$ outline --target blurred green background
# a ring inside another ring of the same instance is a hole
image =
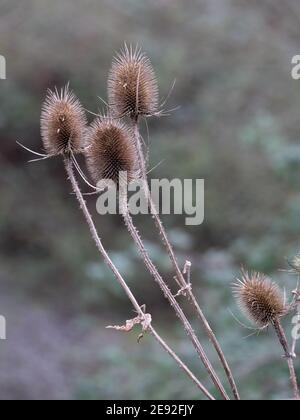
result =
[[[0,399],[178,399],[203,398],[193,386],[148,335],[137,345],[138,329],[128,335],[105,329],[106,325],[120,323],[134,315],[124,295],[98,256],[66,179],[60,159],[28,164],[30,156],[16,145],[16,139],[36,150],[41,150],[39,127],[40,108],[48,87],[61,86],[69,82],[87,109],[96,112],[102,105],[97,96],[106,97],[106,80],[113,55],[125,42],[141,45],[150,57],[156,70],[162,98],[168,92],[175,78],[177,82],[168,107],[181,107],[169,117],[150,121],[151,168],[164,161],[150,176],[156,177],[206,178],[206,217],[203,226],[185,228],[183,216],[163,217],[183,266],[186,257],[193,261],[193,283],[195,292],[219,338],[237,379],[243,399],[278,399],[290,397],[288,373],[279,348],[271,331],[245,338],[254,332],[241,327],[230,311],[244,321],[231,296],[230,283],[238,275],[241,264],[271,274],[288,292],[294,288],[297,279],[277,270],[287,268],[285,257],[298,253],[300,237],[300,126],[299,122],[300,84],[291,78],[291,58],[300,52],[300,2],[296,0],[65,0],[0,0],[0,53],[7,59],[7,81],[0,80],[0,181],[0,313],[7,318],[7,341],[0,342]],[[173,314],[145,271],[118,217],[99,217],[93,210],[103,241],[140,301],[146,304],[160,331],[186,360],[209,388],[211,384]],[[156,238],[151,219],[140,216],[138,223],[146,238],[148,248],[157,264],[168,278],[172,278],[171,267]],[[217,363],[216,356],[201,333],[211,359]],[[95,210],[95,198],[88,198],[90,208]],[[290,318],[286,329],[291,330]]]

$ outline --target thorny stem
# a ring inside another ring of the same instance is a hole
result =
[[[99,236],[94,223],[75,177],[73,169],[73,165],[71,159],[66,157],[64,162],[66,171],[74,192],[79,203],[88,225],[93,239],[99,251],[106,263],[113,273],[121,287],[122,287],[137,313],[141,317],[141,321],[145,319],[145,314],[133,294],[131,290],[114,264],[105,249]],[[209,400],[216,400],[185,364],[160,336],[151,324],[148,329],[156,340],[163,348],[175,361],[178,365],[195,384]]]
[[[137,230],[133,222],[129,211],[126,197],[124,195],[121,199],[121,209],[125,224],[129,232],[137,246],[140,252],[144,262],[147,268],[162,291],[165,297],[169,302],[171,306],[175,311],[178,317],[182,323],[186,332],[206,369],[210,376],[214,384],[225,400],[230,400],[222,384],[210,362],[199,340],[194,331],[192,326],[185,315],[182,309],[158,271],[151,259]]]
[[[293,394],[294,399],[296,400],[300,400],[300,398],[297,380],[294,364],[294,360],[291,352],[289,348],[288,342],[283,328],[279,319],[276,319],[273,323],[276,333],[282,346],[284,350],[284,356],[287,360],[288,366],[290,373],[290,377]]]
[[[240,401],[240,397],[233,374],[220,345],[196,299],[191,287],[186,281],[181,271],[172,246],[170,242],[166,231],[163,225],[151,196],[147,179],[147,175],[144,155],[139,130],[138,118],[136,118],[134,122],[134,136],[138,154],[139,164],[144,182],[145,193],[149,202],[150,210],[161,238],[162,242],[166,249],[176,274],[175,278],[179,287],[186,291],[187,296],[196,311],[198,319],[200,320],[209,338],[217,353],[230,385],[235,399]]]

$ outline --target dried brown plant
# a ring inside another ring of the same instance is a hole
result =
[[[121,123],[109,118],[99,117],[92,125],[87,141],[87,146],[85,152],[88,167],[96,182],[103,180],[111,180],[118,184],[120,172],[129,171],[127,177],[132,178],[138,159],[130,131]],[[225,389],[222,384],[208,358],[202,345],[194,332],[191,324],[152,261],[134,224],[128,208],[127,196],[122,194],[120,203],[125,223],[137,247],[141,254],[146,267],[149,271],[179,318],[187,334],[212,380],[224,399],[229,399]]]
[[[103,179],[111,180],[118,185],[120,172],[126,172],[129,183],[137,177],[137,155],[131,130],[127,128],[125,124],[118,120],[103,116],[96,119],[89,128],[86,141],[87,145],[85,152],[87,167],[91,176],[95,183]]]
[[[88,226],[92,237],[101,256],[114,275],[119,284],[122,288],[127,296],[138,316],[140,323],[143,327],[144,332],[149,331],[162,348],[168,353],[182,370],[192,381],[205,396],[210,400],[216,400],[207,389],[194,374],[176,353],[159,334],[153,326],[152,323],[152,319],[151,315],[144,312],[143,305],[140,305],[123,277],[111,259],[102,242],[97,231],[96,227],[82,194],[74,173],[72,160],[66,156],[64,160],[66,172],[71,183],[72,187]]]
[[[192,306],[217,353],[227,377],[236,400],[240,399],[239,393],[230,367],[227,361],[220,345],[217,339],[193,293],[190,278],[186,279],[179,267],[179,264],[171,243],[152,199],[148,184],[146,162],[142,139],[139,130],[139,122],[142,117],[157,116],[163,115],[158,110],[158,99],[159,95],[157,83],[154,71],[147,56],[137,48],[129,47],[125,45],[125,49],[114,60],[108,81],[108,92],[110,111],[116,115],[130,116],[133,123],[133,130],[136,148],[138,153],[138,159],[141,176],[144,182],[144,188],[145,194],[149,203],[149,207],[154,219],[161,241],[165,247],[174,269],[176,275],[175,279],[180,289],[176,296],[181,295],[187,297]],[[140,74],[148,75],[143,84],[144,90],[140,88],[141,81]],[[144,108],[140,106],[141,102],[148,105]],[[152,98],[152,101],[142,101],[146,98]],[[140,93],[145,91],[148,94],[144,96]],[[156,106],[149,106],[152,102]],[[147,113],[142,110],[148,108]],[[130,88],[128,89],[128,80]]]
[[[239,278],[233,287],[234,294],[238,301],[241,310],[259,327],[266,327],[274,323],[275,320],[280,318],[286,314],[287,309],[284,300],[284,296],[277,284],[271,281],[272,280],[260,273],[254,272],[250,274],[243,270],[243,275],[241,281]]]
[[[166,352],[170,355],[209,400],[216,399],[157,332],[152,325],[152,318],[138,302],[133,293],[105,250],[85,201],[74,172],[74,167],[85,181],[97,191],[86,179],[74,155],[82,152],[85,156],[89,173],[95,183],[104,179],[113,181],[118,185],[121,173],[126,171],[128,183],[141,176],[144,186],[144,192],[161,239],[171,260],[179,289],[174,293],[156,268],[134,223],[128,207],[127,196],[120,194],[122,216],[148,271],[149,271],[178,317],[215,387],[226,401],[230,399],[198,336],[179,301],[182,296],[191,304],[220,359],[235,399],[239,400],[240,396],[231,370],[220,345],[193,293],[191,281],[191,263],[187,261],[184,270],[180,269],[179,263],[159,215],[152,200],[147,178],[147,167],[141,134],[139,128],[141,118],[163,114],[159,110],[159,93],[155,73],[150,61],[141,49],[126,46],[114,60],[108,79],[108,97],[109,107],[107,116],[98,116],[87,130],[86,125],[86,118],[84,110],[79,101],[67,86],[59,92],[49,90],[42,109],[41,122],[41,133],[46,155],[35,153],[41,159],[59,155],[63,155],[66,172],[98,250],[122,287],[137,313],[136,317],[127,321],[125,325],[111,327],[117,330],[130,332],[136,324],[142,326],[141,338],[145,332],[149,331]],[[259,273],[250,274],[243,270],[243,277],[234,284],[234,293],[243,311],[260,328],[273,326],[283,348],[289,367],[294,399],[299,399],[299,394],[293,359],[285,333],[281,324],[281,318],[288,313],[290,307],[286,305],[283,294],[278,286],[269,278]],[[292,262],[293,271],[299,272],[299,257]],[[130,127],[123,121],[123,117],[129,117]]]
[[[299,391],[294,364],[294,357],[288,343],[288,341],[281,323],[281,318],[288,313],[288,307],[286,306],[284,296],[277,284],[263,274],[255,272],[249,273],[244,270],[242,272],[242,279],[237,281],[233,286],[234,294],[243,312],[260,328],[264,328],[269,326],[273,326],[284,352],[284,356],[287,361],[290,374],[290,379],[293,393],[293,397],[296,401],[300,399]]]
[[[139,116],[149,116],[155,114],[158,110],[159,103],[158,86],[154,70],[149,59],[138,47],[134,48],[125,44],[124,48],[114,59],[108,78],[108,97],[110,110],[115,115],[119,117],[128,116],[135,119]]]
[[[67,85],[61,92],[48,90],[47,96],[42,108],[41,119],[41,134],[45,150],[49,156],[53,156],[70,153],[77,153],[83,150],[84,144],[86,125],[86,116],[84,110],[79,101]]]

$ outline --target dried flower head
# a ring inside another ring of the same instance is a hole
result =
[[[132,134],[130,130],[121,121],[105,117],[99,117],[92,123],[87,135],[87,142],[88,146],[85,152],[88,169],[95,183],[105,179],[111,180],[118,184],[119,180],[120,172],[126,172],[128,183],[137,177],[136,165],[137,167],[137,157]]]
[[[246,315],[260,327],[266,327],[282,316],[286,313],[286,309],[283,295],[277,284],[271,281],[269,278],[262,274],[254,272],[250,274],[244,271],[242,272],[242,280],[238,280],[234,285],[234,293],[239,303],[241,308]]]
[[[125,44],[124,48],[116,58],[114,59],[108,80],[108,91],[109,105],[112,113],[120,118],[124,116],[129,116],[136,119],[139,116],[147,116],[155,114],[158,110],[159,102],[159,95],[157,82],[155,74],[149,58],[138,48],[129,47]]]
[[[288,259],[287,261],[291,268],[290,272],[296,274],[300,274],[300,254],[299,254],[295,256],[291,259]]]
[[[66,154],[71,152],[76,153],[82,151],[86,128],[86,116],[84,110],[76,96],[70,91],[68,85],[60,91],[62,92],[48,90],[47,96],[42,108],[41,121],[41,134],[45,150],[46,150],[47,154],[53,156],[62,154]]]

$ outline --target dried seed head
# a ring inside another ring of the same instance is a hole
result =
[[[116,58],[114,59],[108,80],[108,91],[109,105],[112,113],[120,118],[124,116],[129,116],[136,119],[139,116],[146,116],[155,114],[158,110],[159,95],[157,81],[153,68],[149,59],[141,50],[137,48],[133,50],[132,46],[129,47],[125,44],[124,48]]]
[[[107,117],[98,117],[92,124],[87,135],[87,142],[88,146],[85,152],[88,169],[95,183],[105,179],[111,180],[119,185],[119,180],[120,172],[127,172],[128,183],[132,181],[137,177],[136,165],[137,167],[137,157],[132,134],[130,130],[121,122]]]
[[[283,294],[277,285],[264,275],[259,273],[248,273],[243,271],[242,276],[242,280],[238,280],[234,285],[234,293],[239,303],[241,308],[246,315],[260,327],[265,327],[272,323],[277,319],[283,316],[286,312]]]
[[[299,254],[295,256],[290,260],[288,260],[288,262],[292,270],[291,271],[292,273],[299,274],[300,272],[300,256]]]
[[[70,92],[68,85],[60,91],[62,92],[48,90],[47,96],[42,108],[41,121],[41,134],[45,149],[48,155],[54,156],[71,152],[76,153],[82,151],[86,128],[86,118],[84,110],[79,101],[71,91]]]

